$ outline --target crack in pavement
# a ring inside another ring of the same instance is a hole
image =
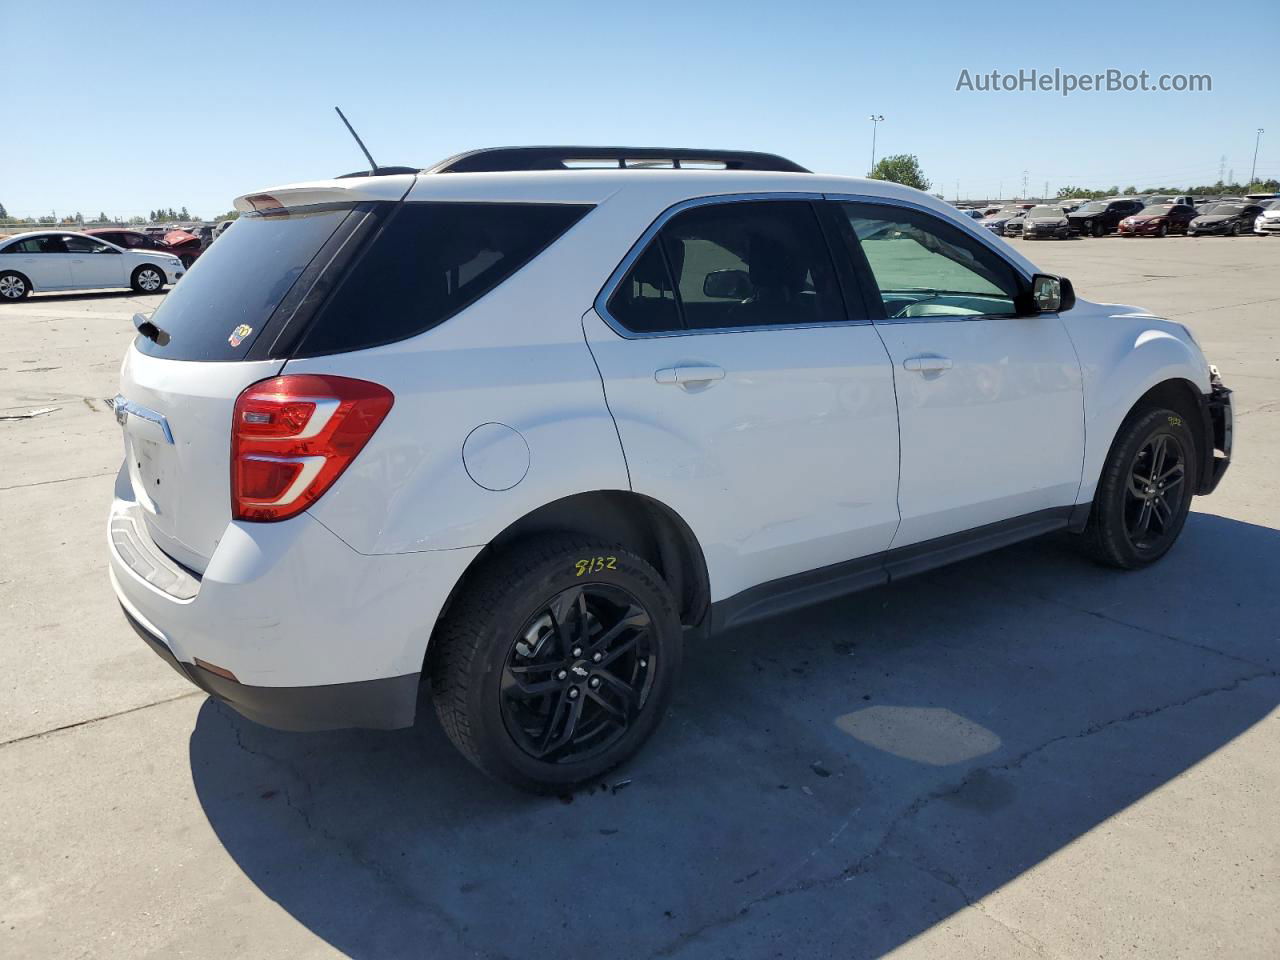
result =
[[[228,708],[218,705],[216,712],[226,721],[232,732],[237,748],[249,755],[263,759],[283,769],[300,787],[299,796],[295,797],[293,789],[287,785],[281,785],[286,807],[297,815],[307,832],[337,847],[339,851],[410,907],[428,914],[440,922],[453,936],[459,948],[466,948],[462,925],[438,906],[419,897],[381,863],[366,854],[353,837],[344,837],[315,823],[310,807],[313,796],[310,782],[296,764],[287,759],[246,745],[242,737],[241,726]]]
[[[929,864],[922,859],[916,860],[906,860],[898,859],[914,867],[940,883],[953,889],[963,900],[966,905],[1007,932],[1013,940],[1021,946],[1032,950],[1037,956],[1048,958],[1053,956],[1045,944],[1028,931],[1007,922],[990,912],[981,898],[976,899],[970,896],[958,879],[944,869]]]
[[[52,735],[60,732],[90,725],[196,696],[206,696],[205,691],[196,689],[161,700],[103,715],[20,736],[0,742],[0,748]]]
[[[1123,716],[1093,724],[1075,733],[1059,735],[1023,752],[1007,762],[973,768],[958,783],[922,794],[891,820],[877,842],[864,854],[838,874],[805,881],[787,888],[780,888],[747,901],[731,914],[724,915],[683,934],[663,948],[654,952],[655,956],[671,956],[709,931],[729,926],[737,922],[753,908],[784,897],[830,887],[870,873],[874,865],[882,856],[893,855],[890,847],[898,830],[934,802],[961,793],[976,777],[1019,769],[1030,758],[1060,743],[1091,737],[1118,725],[1143,720],[1164,712],[1186,706],[1200,699],[1234,691],[1242,685],[1259,680],[1280,677],[1280,670],[1263,670],[1239,677],[1227,683],[1200,690],[1181,699],[1155,707],[1135,710]]]
[[[119,470],[111,470],[106,472],[84,475],[80,475],[55,479],[34,481],[0,487],[0,492],[53,484],[112,476],[116,474]]]
[[[1139,624],[1135,624],[1104,613],[1087,608],[1049,594],[1033,590],[1023,590],[1023,595],[1032,597],[1043,602],[1051,603],[1074,612],[1080,613],[1160,639],[1176,643],[1207,653],[1226,658],[1241,664],[1260,669],[1267,669],[1266,664],[1218,649],[1197,641],[1171,634],[1167,634]],[[963,575],[984,585],[999,587],[1001,581],[966,570]]]

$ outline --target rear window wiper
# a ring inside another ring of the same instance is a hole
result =
[[[133,317],[133,324],[140,334],[160,346],[166,346],[170,341],[170,335],[151,321],[151,320],[140,313],[136,313]]]

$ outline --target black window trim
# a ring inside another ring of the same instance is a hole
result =
[[[775,192],[713,195],[686,199],[666,208],[638,238],[604,284],[594,301],[594,309],[610,328],[625,340],[764,332],[870,325],[871,319],[855,319],[851,317],[849,293],[840,257],[836,256],[821,209],[823,194],[810,192]],[[837,278],[837,291],[844,309],[845,320],[803,324],[787,323],[645,332],[629,330],[609,312],[608,302],[638,259],[643,255],[662,229],[673,217],[689,209],[716,204],[760,201],[800,201],[809,203],[814,212]]]
[[[971,228],[973,221],[968,218],[948,217],[926,206],[897,198],[862,194],[824,194],[823,198],[832,207],[842,203],[856,203],[898,207],[931,217],[954,228],[983,247],[1011,269],[1023,288],[1023,296],[1030,289],[1031,274],[999,248],[988,230]],[[838,219],[846,223],[842,230],[859,288],[863,291],[867,309],[875,324],[882,325],[908,323],[970,322],[994,319],[1007,319],[1018,314],[933,315],[925,317],[889,318],[885,312],[883,302],[878,296],[872,296],[871,292],[879,289],[868,261],[843,213],[837,210]]]

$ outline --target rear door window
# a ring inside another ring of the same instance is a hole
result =
[[[734,201],[698,206],[673,215],[614,291],[607,306],[611,317],[628,329],[639,333],[727,329],[842,322],[847,319],[831,256],[813,208],[808,201]]]
[[[591,209],[588,205],[514,203],[412,202],[402,204],[348,269],[303,336],[294,356],[311,356],[351,351],[406,339],[442,323],[498,286],[549,246]],[[227,235],[233,238],[242,230],[239,226]]]

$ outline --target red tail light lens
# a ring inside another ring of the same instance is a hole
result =
[[[235,519],[262,522],[284,520],[304,510],[321,497],[365,446],[394,404],[394,396],[387,388],[367,381],[332,376],[304,374],[280,376],[251,385],[238,396],[233,415],[231,461],[232,512]]]

